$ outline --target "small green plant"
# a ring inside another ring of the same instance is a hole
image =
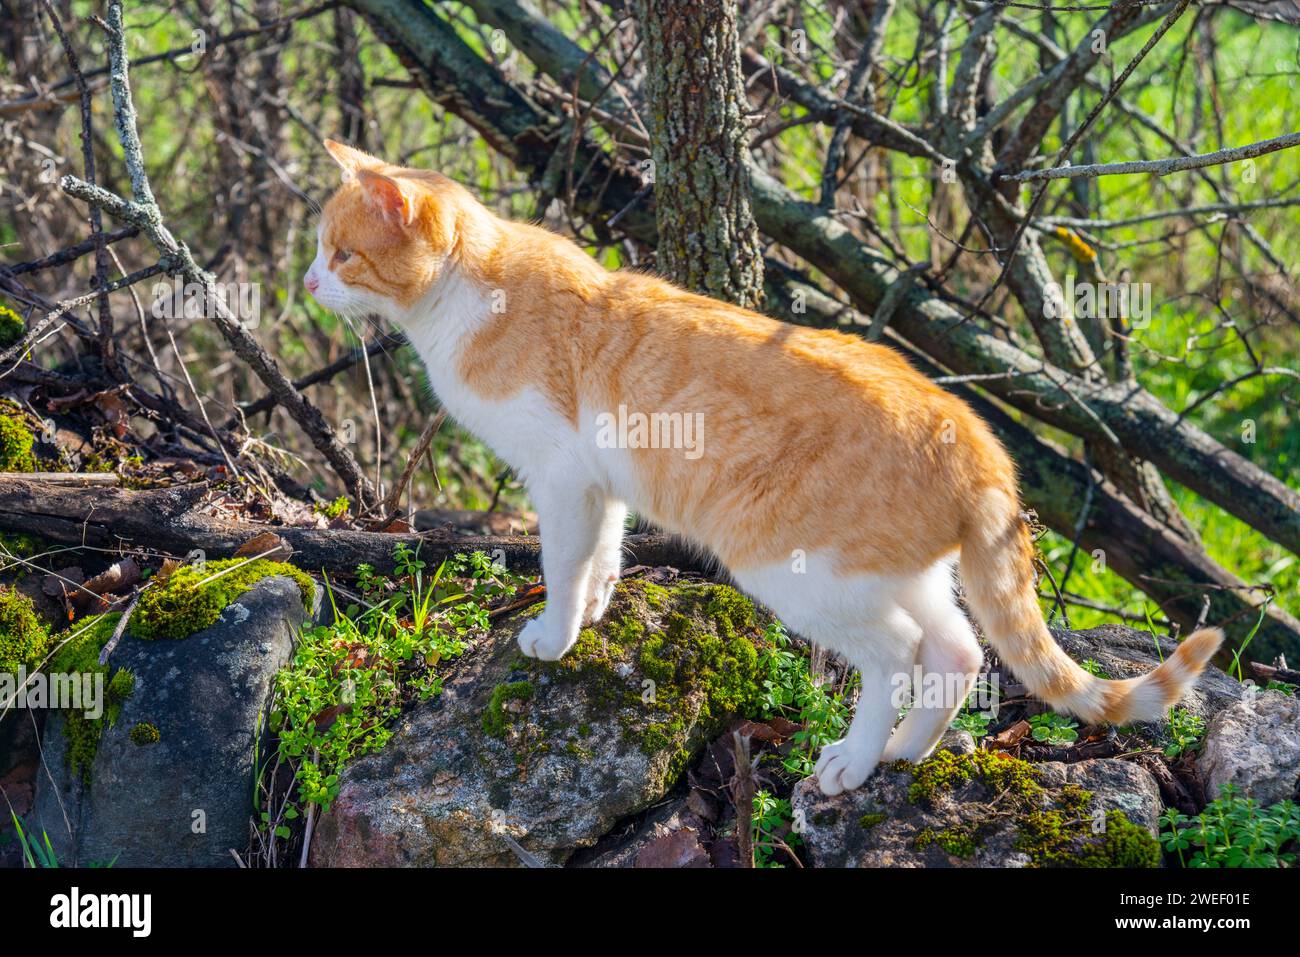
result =
[[[1181,707],[1174,706],[1169,713],[1169,729],[1170,743],[1163,749],[1167,757],[1179,757],[1198,746],[1205,731],[1205,719]]]
[[[800,836],[792,827],[793,813],[790,800],[776,798],[766,790],[758,790],[754,796],[751,823],[754,866],[764,868],[780,868],[785,866],[778,860],[778,854],[788,855],[803,842]]]
[[[986,712],[963,710],[956,716],[951,725],[954,730],[969,732],[977,741],[988,735],[990,726],[994,719],[992,715]]]
[[[1274,596],[1269,593],[1260,606],[1259,615],[1251,630],[1238,648],[1234,650],[1232,662],[1228,670],[1229,674],[1234,674],[1238,681],[1245,681],[1241,661],[1242,656],[1260,629]]]
[[[391,737],[390,723],[411,703],[434,696],[442,690],[438,664],[462,654],[471,635],[488,627],[487,603],[514,594],[517,587],[500,567],[482,555],[458,556],[441,564],[431,574],[413,549],[397,544],[393,577],[378,575],[368,565],[358,568],[358,585],[367,604],[338,609],[332,585],[326,590],[336,616],[333,625],[305,628],[291,663],[278,674],[270,725],[279,737],[279,758],[295,765],[301,801],[328,807],[338,792],[338,774],[347,762],[381,748]]]
[[[11,810],[11,817],[22,853],[23,866],[32,869],[58,869],[60,865],[47,832],[42,830],[40,841],[35,840],[34,836],[29,836],[23,827],[19,818]],[[116,862],[117,855],[108,863],[90,862],[89,868],[112,868]]]
[[[1080,663],[1080,667],[1089,674],[1102,679],[1108,679],[1109,675],[1104,670],[1100,664],[1094,659],[1089,658]]]
[[[1274,680],[1270,680],[1264,689],[1268,691],[1274,691],[1292,697],[1296,695],[1297,689],[1296,685]]]
[[[808,777],[814,769],[816,757],[823,746],[841,738],[847,728],[851,712],[842,694],[829,692],[811,676],[808,658],[793,648],[791,639],[781,623],[773,621],[765,631],[763,648],[759,660],[764,718],[786,715],[802,726],[792,737],[793,747],[782,763],[785,770],[801,777]]]
[[[1078,723],[1064,715],[1049,712],[1029,718],[1032,736],[1035,741],[1057,746],[1067,745],[1078,739]]]
[[[1300,856],[1300,804],[1287,800],[1262,809],[1254,799],[1237,795],[1232,785],[1228,784],[1221,789],[1220,796],[1195,817],[1188,817],[1171,808],[1162,816],[1162,841],[1167,852],[1176,853],[1181,866],[1198,868],[1293,867]]]
[[[342,517],[347,514],[350,507],[350,501],[347,496],[341,496],[336,499],[327,503],[316,503],[312,508],[319,514],[330,519],[337,519]]]

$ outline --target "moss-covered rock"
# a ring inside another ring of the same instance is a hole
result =
[[[533,684],[527,680],[500,684],[494,688],[482,718],[484,731],[491,736],[499,738],[503,737],[512,720],[507,709],[509,702],[525,702],[533,696]]]
[[[558,662],[544,663],[521,655],[515,639],[537,607],[504,623],[452,667],[441,695],[404,718],[383,750],[357,761],[343,772],[339,796],[317,825],[312,854],[317,865],[517,865],[519,860],[500,834],[506,834],[538,857],[557,863],[605,834],[617,822],[662,800],[703,745],[737,717],[758,714],[758,651],[768,617],[735,589],[711,583],[654,584],[630,579],[619,584],[603,621],[582,632],[574,648]]]
[[[667,587],[635,579],[620,583],[605,618],[597,627],[584,629],[573,649],[559,662],[548,665],[535,664],[533,669],[584,683],[605,712],[617,714],[624,742],[658,758],[670,758],[661,771],[666,786],[671,786],[699,745],[715,735],[732,717],[757,713],[762,692],[758,663],[761,630],[753,602],[728,585],[705,583]]]
[[[35,438],[24,418],[10,403],[0,403],[0,472],[34,472],[39,470],[34,450]]]
[[[157,727],[151,723],[145,722],[138,722],[131,729],[129,733],[130,740],[137,746],[146,746],[158,743],[161,739],[161,734]]]
[[[1031,867],[1156,867],[1162,858],[1156,836],[1161,805],[1158,787],[1144,768],[1114,759],[1069,764],[1031,764],[992,750],[960,755],[943,749],[917,766],[900,761],[878,770],[862,789],[832,798],[823,797],[812,779],[798,784],[793,808],[808,824],[802,836],[817,866]]]
[[[129,668],[114,668],[111,663],[99,664],[99,657],[103,648],[111,638],[120,619],[120,612],[83,619],[51,642],[59,648],[49,664],[49,673],[61,675],[79,675],[86,679],[100,683],[103,696],[101,714],[92,718],[83,710],[66,710],[63,715],[63,734],[67,742],[66,755],[71,772],[89,784],[92,766],[105,730],[115,724],[125,701],[134,692],[135,676]]]
[[[241,608],[184,641],[141,641],[129,626],[110,657],[106,714],[98,723],[83,722],[84,715],[66,709],[48,713],[43,738],[43,759],[30,820],[34,832],[48,831],[59,861],[68,865],[116,859],[119,867],[229,867],[235,864],[229,849],[246,847],[255,764],[267,753],[265,738],[274,676],[288,661],[305,617],[300,587],[286,577],[267,576],[237,600]],[[81,671],[95,671],[100,649],[120,619],[112,615],[90,622],[94,626],[60,649],[52,666]]]
[[[24,666],[30,671],[39,666],[50,645],[50,637],[47,629],[36,613],[31,600],[16,589],[0,586],[0,673],[16,674],[19,668]]]
[[[264,578],[274,575],[288,576],[297,584],[302,594],[304,607],[310,611],[314,604],[315,586],[310,577],[290,564],[266,560],[227,559],[180,567],[165,580],[144,590],[132,616],[130,628],[133,635],[146,640],[183,638],[213,625],[226,607]]]

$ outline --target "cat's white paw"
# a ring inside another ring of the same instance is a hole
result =
[[[853,748],[847,738],[827,745],[822,750],[814,771],[820,789],[825,796],[832,796],[856,789],[864,783],[874,769],[877,762],[873,756]]]
[[[600,621],[609,605],[616,585],[619,579],[617,572],[603,574],[596,571],[588,582],[587,591],[587,599],[584,607],[583,620],[583,625],[591,625]]]
[[[518,643],[523,655],[545,661],[555,661],[560,659],[576,639],[576,634],[571,637],[561,634],[556,634],[548,627],[546,614],[544,613],[527,623],[518,636]]]

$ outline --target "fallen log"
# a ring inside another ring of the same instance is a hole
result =
[[[306,571],[351,574],[364,562],[384,574],[394,570],[394,550],[399,543],[418,551],[425,562],[437,562],[459,553],[482,551],[498,559],[511,572],[536,572],[540,567],[540,540],[527,536],[460,536],[438,532],[401,534],[275,526],[208,515],[202,507],[212,489],[205,483],[142,491],[113,488],[76,488],[0,477],[0,531],[24,533],[58,544],[186,557],[199,550],[205,560],[229,557],[253,537],[271,531],[293,547],[293,562]],[[624,546],[627,563],[705,571],[711,566],[706,557],[671,536],[659,534],[627,535]]]

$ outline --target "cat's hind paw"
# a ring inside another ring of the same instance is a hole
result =
[[[519,633],[518,642],[521,652],[526,656],[545,661],[558,661],[577,639],[575,634],[571,639],[567,636],[554,634],[547,626],[546,614],[542,615],[529,621]]]
[[[828,797],[859,788],[870,775],[877,763],[876,757],[855,749],[845,739],[826,745],[822,750],[814,770],[821,792]]]

